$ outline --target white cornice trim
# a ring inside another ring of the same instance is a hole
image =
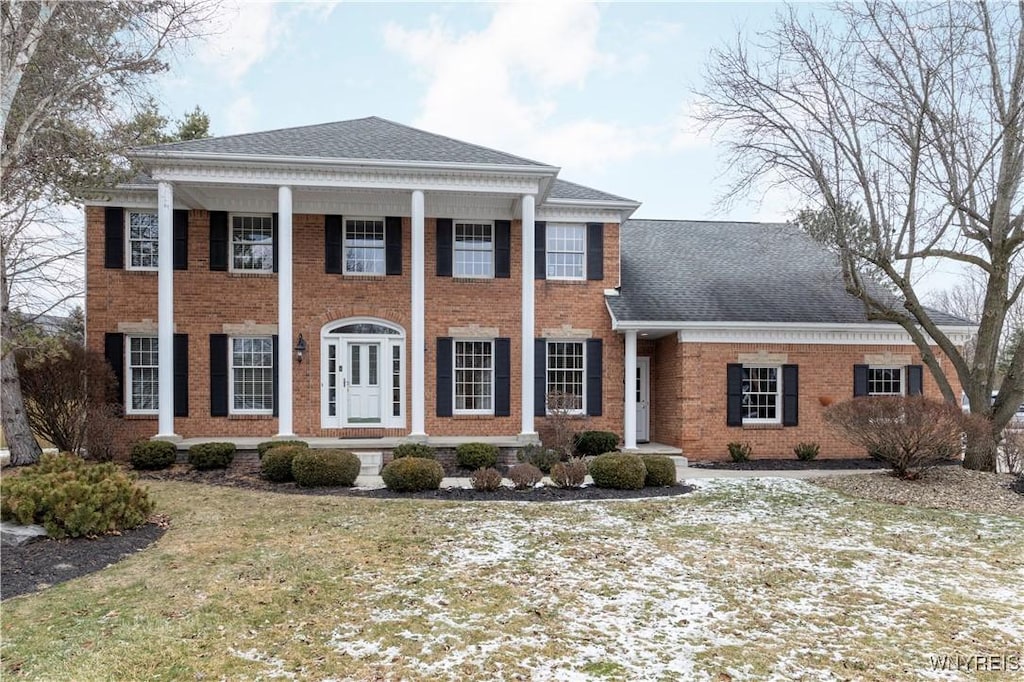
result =
[[[167,167],[171,165],[192,165],[196,163],[239,164],[248,167],[270,165],[279,165],[289,167],[306,166],[340,168],[371,168],[438,171],[442,172],[461,171],[489,173],[511,173],[555,177],[562,169],[554,166],[530,164],[488,164],[399,160],[316,157],[176,151],[149,151],[138,150],[128,153],[130,157]]]
[[[618,321],[613,317],[613,329],[617,331],[676,331],[679,343],[729,343],[762,344],[777,343],[823,345],[913,345],[913,340],[907,332],[894,323],[789,323],[767,322],[677,322],[655,321]],[[966,342],[974,330],[970,327],[941,326],[940,330],[955,344],[960,345]]]

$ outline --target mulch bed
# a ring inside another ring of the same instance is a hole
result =
[[[443,488],[439,490],[414,493],[398,493],[383,488],[373,489],[337,487],[327,488],[302,488],[293,483],[272,483],[260,478],[258,471],[258,464],[244,461],[233,463],[229,469],[198,471],[187,465],[178,464],[167,470],[151,472],[139,472],[140,480],[170,480],[282,493],[306,495],[321,495],[387,499],[422,499],[460,501],[508,501],[541,502],[605,500],[649,498],[681,495],[691,492],[695,488],[681,484],[669,487],[645,488],[638,490],[614,490],[590,486],[576,489],[563,489],[551,487],[536,488],[531,490],[515,490],[506,487],[494,492],[484,492],[466,488]]]
[[[871,458],[818,459],[807,461],[794,459],[753,459],[746,462],[719,461],[709,462],[690,462],[688,467],[709,469],[763,471],[812,470],[878,470],[888,468],[886,464]]]
[[[94,538],[76,538],[61,540],[45,539],[29,543],[18,547],[4,548],[0,570],[0,596],[3,600],[43,589],[62,582],[100,570],[148,546],[160,538],[166,530],[166,524],[148,523],[138,528],[124,531],[119,535],[107,535]]]

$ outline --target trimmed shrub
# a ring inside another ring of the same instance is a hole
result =
[[[261,476],[270,482],[286,482],[294,480],[292,469],[295,456],[309,449],[298,445],[281,445],[265,450],[260,461]]]
[[[489,492],[495,492],[501,488],[502,480],[502,475],[496,468],[482,468],[478,469],[471,474],[470,479],[471,484],[474,490]]]
[[[841,402],[824,410],[825,420],[835,428],[848,440],[863,447],[870,453],[890,466],[894,476],[915,480],[931,467],[958,457],[962,451],[962,437],[966,430],[970,434],[977,426],[955,406],[917,396],[864,396]]]
[[[308,449],[300,449],[294,453],[292,461],[292,475],[297,484],[302,487],[319,487],[352,486],[360,471],[361,462],[358,456],[348,451],[337,449]],[[276,448],[267,453],[275,452]]]
[[[525,489],[533,489],[543,478],[543,473],[539,467],[527,462],[512,466],[509,470],[508,476],[513,483],[515,488],[520,490]]]
[[[597,456],[590,462],[589,471],[596,487],[629,490],[637,490],[643,487],[647,472],[644,462],[638,455],[632,454],[610,452]]]
[[[218,469],[224,469],[228,467],[234,458],[236,447],[233,443],[225,442],[212,442],[192,445],[188,452],[188,461],[194,467],[201,470]]]
[[[752,447],[749,442],[745,443],[737,442],[734,441],[727,444],[729,454],[733,462],[741,463],[749,461],[752,453]]]
[[[459,445],[456,449],[456,461],[459,467],[475,470],[482,468],[488,468],[493,467],[497,464],[498,454],[498,447],[494,445],[483,443],[472,442]]]
[[[575,454],[578,456],[589,457],[594,457],[599,455],[617,450],[619,441],[619,437],[614,433],[606,431],[596,431],[592,430],[578,433],[574,439]]]
[[[384,466],[381,473],[385,486],[390,490],[398,492],[414,492],[439,489],[444,473],[443,467],[435,460],[418,457],[407,456],[401,459],[396,459]]]
[[[519,462],[531,464],[544,473],[549,473],[552,467],[561,460],[560,454],[557,450],[534,444],[529,444],[520,449],[517,454],[517,458]]]
[[[75,455],[65,454],[44,454],[37,465],[25,468],[16,476],[4,476],[0,485],[0,518],[23,524],[37,523],[45,527],[50,536],[57,539],[104,534],[137,527],[144,524],[154,505],[146,490],[137,485],[133,476],[111,463],[90,464]]]
[[[814,442],[799,442],[793,449],[797,458],[802,461],[811,461],[817,458],[820,451],[820,447],[818,443]]]
[[[278,447],[287,446],[293,446],[305,448],[308,448],[308,443],[300,440],[272,440],[262,442],[257,445],[257,450],[258,456],[261,460],[268,450]]]
[[[670,457],[663,455],[646,455],[641,457],[646,469],[646,474],[644,482],[644,487],[660,487],[673,486],[677,484],[676,466],[674,461]]]
[[[404,443],[393,448],[392,453],[393,459],[399,459],[407,457],[429,459],[436,459],[436,453],[434,448],[424,443]]]
[[[552,468],[550,474],[550,478],[555,486],[561,488],[577,488],[583,486],[587,470],[587,463],[581,458],[570,458],[569,460],[555,464]]]
[[[176,444],[165,441],[139,441],[132,446],[130,454],[130,462],[133,468],[140,470],[155,470],[166,469],[175,463],[177,452]]]

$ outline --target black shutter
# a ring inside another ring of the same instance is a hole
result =
[[[727,365],[727,426],[742,426],[742,421],[743,369],[743,364],[731,363]]]
[[[386,217],[385,222],[385,239],[386,275],[402,275],[402,219],[399,217]]]
[[[188,247],[189,213],[187,210],[174,210],[173,215],[173,268],[176,270],[188,270]]]
[[[343,218],[339,215],[325,215],[325,272],[331,274],[343,274]]]
[[[546,377],[546,338],[536,338],[534,346],[534,416],[546,417],[546,398],[547,394]]]
[[[586,340],[586,395],[587,415],[592,416],[601,416],[603,412],[603,394],[602,390],[603,382],[602,372],[603,366],[602,340],[598,338]]]
[[[272,335],[272,382],[273,386],[272,399],[272,416],[279,416],[279,365],[278,361],[279,353],[279,335]]]
[[[862,364],[855,364],[853,368],[853,397],[868,396],[868,365]]]
[[[494,274],[495,278],[510,278],[511,242],[511,222],[506,220],[496,220],[494,224]]]
[[[104,341],[104,355],[114,374],[117,393],[117,403],[123,405],[124,401],[124,372],[125,366],[124,343],[124,335],[120,333],[106,333]]]
[[[452,262],[453,258],[452,248],[453,236],[453,219],[441,218],[436,219],[436,251],[437,269],[436,273],[438,277],[451,277],[453,270]]]
[[[224,334],[210,334],[210,415],[215,416],[228,416],[228,337]]]
[[[188,335],[175,333],[173,337],[173,385],[174,417],[187,417],[189,409],[189,374]]]
[[[214,271],[228,271],[228,250],[229,240],[228,213],[223,211],[210,211],[209,216],[210,231],[209,244],[209,270]]]
[[[604,225],[601,223],[587,223],[587,254],[586,256],[587,280],[604,280],[603,268],[604,252],[603,247]]]
[[[272,272],[278,272],[279,248],[279,213],[272,213]]]
[[[909,365],[906,367],[907,381],[907,395],[914,396],[920,396],[923,392],[923,365]]]
[[[782,422],[783,426],[798,426],[799,381],[798,376],[798,365],[788,364],[782,365],[782,392],[783,396],[782,407]]]
[[[124,265],[124,242],[126,226],[124,216],[124,209],[120,207],[105,207],[105,255],[104,268],[122,269]]]
[[[535,224],[535,243],[534,247],[535,267],[535,271],[534,275],[535,279],[546,279],[546,221],[537,221]]]
[[[451,337],[437,337],[437,345],[436,370],[437,374],[436,381],[436,412],[438,417],[445,417],[452,416],[452,392],[453,372],[452,368],[453,354],[453,341]]]
[[[494,401],[494,416],[510,416],[510,383],[511,377],[510,338],[496,338],[494,343],[495,392]]]

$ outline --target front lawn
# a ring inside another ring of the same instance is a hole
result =
[[[955,674],[933,671],[931,656],[1020,656],[1024,632],[1024,518],[885,505],[857,500],[809,484],[781,479],[698,481],[699,491],[681,497],[629,502],[529,503],[463,503],[298,496],[164,481],[148,484],[173,526],[156,545],[106,570],[3,605],[3,674],[6,679],[58,680],[455,679],[663,679],[696,680],[957,678]],[[969,675],[971,679],[1009,679],[1004,672]]]

